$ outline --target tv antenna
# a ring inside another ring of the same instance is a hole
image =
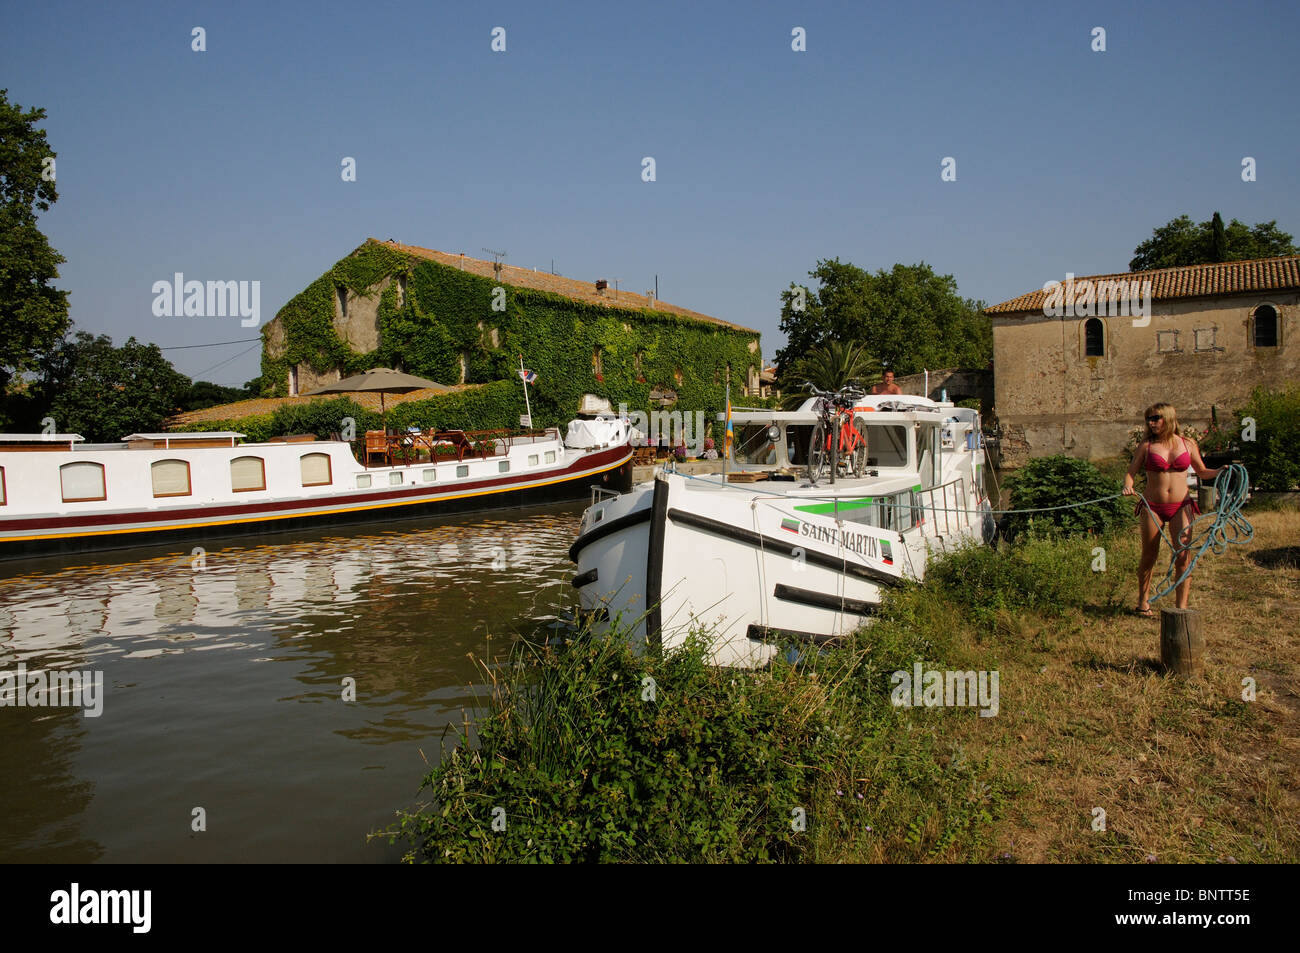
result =
[[[493,258],[494,273],[499,280],[502,264],[502,259],[507,258],[507,251],[497,251],[486,248],[481,248],[485,253],[490,254]]]

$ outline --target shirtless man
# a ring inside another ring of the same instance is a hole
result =
[[[891,370],[886,370],[883,374],[882,382],[873,386],[871,393],[876,394],[898,395],[903,393],[901,389],[894,381],[894,372]]]

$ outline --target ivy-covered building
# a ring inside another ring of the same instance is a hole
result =
[[[488,382],[515,377],[521,353],[528,368],[538,374],[535,390],[542,418],[571,416],[587,394],[635,409],[666,407],[708,411],[722,408],[727,380],[735,395],[758,393],[762,363],[758,331],[613,287],[603,281],[584,282],[548,273],[371,238],[293,298],[263,327],[262,383],[266,396],[293,396],[375,366],[387,366],[448,384]]]

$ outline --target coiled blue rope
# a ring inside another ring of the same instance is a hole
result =
[[[1248,474],[1244,466],[1230,463],[1221,469],[1215,480],[1216,508],[1212,514],[1204,513],[1197,515],[1183,532],[1186,543],[1176,543],[1165,531],[1162,524],[1159,531],[1162,539],[1171,547],[1170,563],[1162,580],[1159,592],[1148,600],[1149,605],[1173,591],[1190,576],[1201,556],[1209,549],[1217,555],[1224,553],[1230,545],[1242,545],[1253,540],[1253,527],[1241,512],[1247,497],[1249,487]],[[1195,550],[1184,572],[1175,578],[1179,555]],[[1197,524],[1211,516],[1211,522],[1198,531]],[[1148,512],[1152,510],[1144,497],[1139,497]],[[1152,518],[1160,521],[1153,512]]]

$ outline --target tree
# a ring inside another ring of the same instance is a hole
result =
[[[78,433],[91,442],[111,442],[133,432],[161,431],[165,418],[177,412],[181,399],[190,387],[190,379],[175,370],[156,345],[141,344],[132,337],[121,347],[114,347],[109,336],[94,336],[83,331],[61,342],[43,361],[45,375],[37,388],[59,432]]]
[[[45,131],[35,127],[46,116],[43,109],[25,110],[7,100],[7,90],[0,89],[0,395],[6,394],[12,377],[33,367],[42,354],[57,345],[69,328],[67,292],[57,290],[49,283],[58,277],[58,265],[66,260],[54,250],[37,227],[37,211],[47,211],[58,198],[54,179],[53,152],[47,143]]]
[[[795,409],[808,398],[809,392],[803,389],[804,382],[809,382],[824,390],[838,390],[855,379],[865,383],[867,378],[876,376],[881,368],[878,363],[868,352],[863,344],[830,340],[823,345],[814,348],[791,365],[786,376],[791,388],[781,404],[787,409]]]
[[[1275,221],[1248,226],[1234,219],[1225,227],[1217,211],[1211,220],[1197,224],[1184,214],[1155,229],[1151,238],[1137,246],[1134,257],[1129,264],[1130,271],[1139,271],[1223,261],[1232,261],[1300,254],[1290,234],[1278,230]]]
[[[794,284],[782,293],[783,304],[780,328],[787,336],[787,345],[776,354],[784,389],[796,389],[803,381],[790,374],[801,358],[832,341],[860,343],[868,360],[901,374],[917,373],[923,369],[958,366],[984,368],[992,357],[990,320],[982,314],[983,303],[959,297],[953,276],[938,276],[927,264],[901,265],[874,273],[836,259],[820,261],[810,275],[820,283],[816,291]]]
[[[258,381],[251,381],[242,388],[227,387],[207,381],[194,381],[179,398],[180,411],[192,411],[258,397],[261,389],[256,387]]]
[[[1227,260],[1227,250],[1224,224],[1220,214],[1217,210],[1213,216],[1211,224],[1211,240],[1210,257],[1212,262],[1222,262]]]

